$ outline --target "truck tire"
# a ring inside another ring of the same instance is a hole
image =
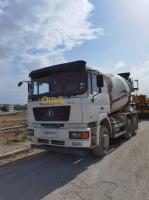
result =
[[[99,146],[93,149],[93,154],[98,157],[100,157],[106,155],[107,151],[108,153],[109,147],[109,140],[110,140],[109,136],[109,132],[106,126],[102,125],[101,125],[100,129],[100,133]]]
[[[123,136],[124,138],[128,140],[129,139],[132,137],[133,131],[133,125],[131,119],[128,119],[127,122],[126,132]]]
[[[133,130],[132,136],[135,136],[137,134],[138,124],[137,119],[138,118],[134,117],[132,118]]]

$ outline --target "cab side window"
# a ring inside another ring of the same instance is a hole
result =
[[[92,85],[91,83],[92,87],[92,88],[91,92],[92,90],[92,94],[96,94],[99,93],[99,88],[97,86],[97,75],[95,74],[91,74]]]
[[[91,94],[92,94],[92,86],[91,77],[91,73],[88,73],[88,93]]]

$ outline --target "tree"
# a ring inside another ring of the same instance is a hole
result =
[[[7,105],[3,105],[1,109],[3,112],[8,112],[9,110]]]

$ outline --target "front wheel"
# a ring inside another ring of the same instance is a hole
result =
[[[99,142],[99,146],[93,149],[93,153],[94,155],[99,157],[103,156],[108,152],[109,148],[109,139],[110,141],[109,136],[109,132],[106,126],[102,125],[101,125],[100,129]]]

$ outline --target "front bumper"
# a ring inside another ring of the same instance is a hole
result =
[[[69,154],[73,154],[82,156],[87,155],[88,155],[89,151],[89,149],[87,148],[80,148],[68,147],[64,147],[56,146],[46,145],[42,144],[42,145],[31,144],[31,147],[37,149],[41,149],[46,150],[52,152],[57,152]]]
[[[28,127],[28,129],[33,129],[34,131],[34,136],[28,136],[28,140],[33,144],[40,148],[43,145],[57,147],[66,147],[85,148],[90,148],[91,146],[91,133],[90,128],[53,128],[35,127]],[[75,132],[88,131],[89,133],[89,139],[70,139],[69,136],[69,132],[71,131]]]

